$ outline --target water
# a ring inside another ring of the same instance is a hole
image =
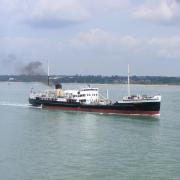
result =
[[[36,83],[0,83],[0,175],[3,180],[41,180],[71,180],[115,180],[119,179],[124,180],[132,180],[136,179],[141,180],[155,180],[176,180],[180,179],[180,117],[180,86],[147,86],[133,85],[132,88],[134,92],[153,94],[160,93],[162,96],[161,118],[134,117],[113,115],[109,115],[93,113],[38,109],[30,107],[27,101],[29,92],[32,86],[36,89],[46,88],[43,84]],[[124,85],[95,85],[102,89],[102,94],[109,88],[109,96],[113,99],[119,98],[127,94],[127,87]],[[63,88],[75,88],[81,86],[80,84],[63,84]]]

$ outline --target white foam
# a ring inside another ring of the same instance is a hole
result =
[[[0,106],[6,106],[15,107],[28,108],[43,108],[41,107],[36,107],[32,106],[29,104],[18,103],[6,102],[0,102]]]

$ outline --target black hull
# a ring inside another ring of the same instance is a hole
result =
[[[93,112],[108,113],[122,114],[139,115],[159,115],[160,109],[160,102],[137,102],[117,103],[106,105],[89,105],[81,104],[77,102],[59,102],[55,100],[49,100],[33,99],[29,98],[29,103],[33,105],[34,106],[38,106],[43,105],[41,106],[53,109],[72,110],[81,111]]]

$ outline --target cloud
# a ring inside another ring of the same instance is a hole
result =
[[[0,37],[0,44],[4,45],[8,44],[9,45],[11,43],[15,45],[27,46],[28,45],[37,44],[43,40],[45,39],[37,38],[26,37],[20,36],[13,37],[9,36],[5,36],[7,37]]]
[[[78,21],[72,20],[66,19],[68,20],[62,19],[49,18],[45,19],[44,18],[40,19],[37,19],[31,18],[33,19],[29,19],[25,21],[24,22],[24,23],[32,26],[32,27],[39,28],[61,28],[71,26],[78,24],[80,24],[84,21]]]
[[[17,52],[23,52],[25,50],[27,51],[32,49],[41,47],[42,46],[48,42],[50,41],[45,38],[38,38],[28,37],[18,36],[14,37],[10,36],[6,36],[4,37],[0,37],[0,45],[2,48],[1,47],[0,52],[10,52],[8,53]]]
[[[115,43],[116,40],[115,40],[113,35],[110,33],[98,28],[94,28],[96,29],[90,29],[89,31],[85,32],[80,32],[77,37],[72,40],[72,46],[76,48],[84,48],[82,49],[89,48],[99,48],[103,46],[105,49],[105,47],[109,47],[111,44]]]
[[[161,37],[151,37],[145,38],[134,36],[130,34],[122,35],[118,33],[110,32],[100,28],[94,28],[79,33],[69,41],[60,41],[57,39],[35,38],[25,37],[8,37],[0,38],[0,45],[1,47],[0,54],[11,54],[15,53],[27,59],[39,57],[44,57],[55,54],[59,55],[59,52],[64,53],[68,52],[72,50],[77,51],[81,54],[85,53],[87,54],[90,52],[94,54],[98,53],[101,54],[106,54],[110,55],[117,54],[125,54],[135,56],[143,57],[147,56],[157,58],[166,58],[164,59],[171,58],[176,59],[180,58],[180,35],[175,35],[168,37],[167,36]],[[28,58],[26,57],[31,56]]]
[[[154,58],[167,58],[165,59],[172,58],[176,59],[180,58],[180,36],[162,37],[155,37],[145,38],[135,37],[131,35],[122,35],[109,32],[103,30],[103,29],[96,28],[94,29],[90,29],[89,31],[85,32],[80,32],[71,42],[71,48],[74,48],[75,50],[84,51],[84,50],[97,52],[98,51],[102,52],[106,54],[120,53],[127,54],[133,56],[139,56],[143,57],[148,56]]]
[[[169,22],[169,23],[176,20],[180,18],[180,1],[178,0],[146,0],[143,4],[139,5],[133,13],[133,16],[138,19],[150,20],[154,21]]]
[[[13,64],[16,63],[17,59],[17,56],[14,54],[7,54],[6,56],[2,56],[1,54],[0,61],[2,66],[8,67]]]
[[[98,0],[94,1],[90,0],[69,0],[65,1],[55,0],[25,0],[27,1],[17,0],[12,1],[10,0],[0,0],[2,1],[1,5],[0,10],[2,10],[1,14],[5,14],[12,17],[12,18],[34,27],[52,28],[63,27],[74,25],[86,22],[93,18],[97,18],[98,16],[102,16],[108,13],[120,12],[121,11],[130,4],[128,0]]]
[[[46,38],[40,38],[20,36],[14,37],[9,36],[5,37],[1,37],[0,40],[0,47],[1,45],[0,53],[1,59],[4,59],[3,62],[4,65],[6,60],[6,63],[8,59],[15,60],[16,59],[12,57],[14,56],[19,61],[24,62],[40,60],[40,61],[47,60],[48,55],[51,54],[55,54],[58,50],[58,42],[59,41]],[[13,62],[11,63],[15,62],[14,60]]]
[[[16,54],[10,53],[8,54],[0,54],[0,63],[1,67],[3,67],[1,70],[1,74],[5,73],[6,75],[7,71],[9,73],[15,73],[15,70],[17,66],[18,63],[19,65],[19,60]]]
[[[61,27],[82,23],[88,19],[90,15],[86,8],[85,8],[81,2],[81,0],[70,0],[66,1],[52,0],[54,1],[48,0],[28,0],[24,1],[20,0],[1,0],[0,15],[6,17],[7,15],[10,19],[10,17],[16,21],[16,22],[20,22],[35,27],[44,27],[51,28]],[[8,21],[10,20],[9,18]]]
[[[118,34],[111,33],[99,28],[89,29],[91,30],[84,32],[80,32],[77,36],[77,37],[72,40],[71,44],[73,48],[77,49],[81,49],[101,51],[112,52],[117,51],[128,50],[129,48],[131,49],[135,47],[138,47],[139,43],[139,40],[134,37],[130,35],[126,35],[122,36]]]
[[[148,44],[149,49],[153,49],[157,56],[165,58],[176,59],[180,58],[180,36],[170,36],[172,37],[156,38],[152,38],[147,41],[147,46]]]
[[[127,14],[132,14],[134,18],[159,22],[172,23],[177,23],[180,18],[180,0],[144,0],[139,2],[130,0],[98,0],[94,1],[90,0],[69,0],[65,1],[55,0],[17,0],[1,0],[1,5],[0,9],[1,21],[5,22],[7,21],[11,21],[13,23],[22,23],[29,26],[37,28],[59,28],[77,25],[94,20],[101,18],[109,17],[113,14],[117,13],[127,17],[130,16]],[[8,19],[5,21],[4,17]]]
[[[95,15],[96,17],[96,15],[108,13],[109,15],[109,13],[113,13],[125,11],[131,7],[131,4],[129,0],[110,0],[112,1],[106,0],[98,0],[94,1],[90,0],[85,0],[81,2],[84,2],[86,7],[93,16]]]
[[[27,15],[24,21],[29,24],[35,27],[61,27],[82,23],[88,19],[90,15],[89,14],[89,13],[80,2],[79,0],[70,0],[66,1],[52,0],[54,1],[46,0],[37,0],[35,4],[37,5],[33,7],[32,8],[31,13]]]

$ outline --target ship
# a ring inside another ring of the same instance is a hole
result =
[[[111,114],[128,115],[132,115],[155,116],[160,116],[161,96],[160,94],[151,96],[145,95],[131,95],[130,90],[130,80],[129,65],[128,68],[128,95],[122,98],[122,100],[118,100],[114,101],[109,99],[107,90],[107,96],[105,97],[100,93],[99,88],[89,86],[81,88],[72,90],[63,90],[62,85],[58,82],[53,90],[49,90],[38,92],[31,91],[29,98],[29,103],[33,106],[41,106],[42,108],[57,109],[63,110],[80,111],[90,112],[105,113]],[[49,79],[48,82],[49,84]]]

